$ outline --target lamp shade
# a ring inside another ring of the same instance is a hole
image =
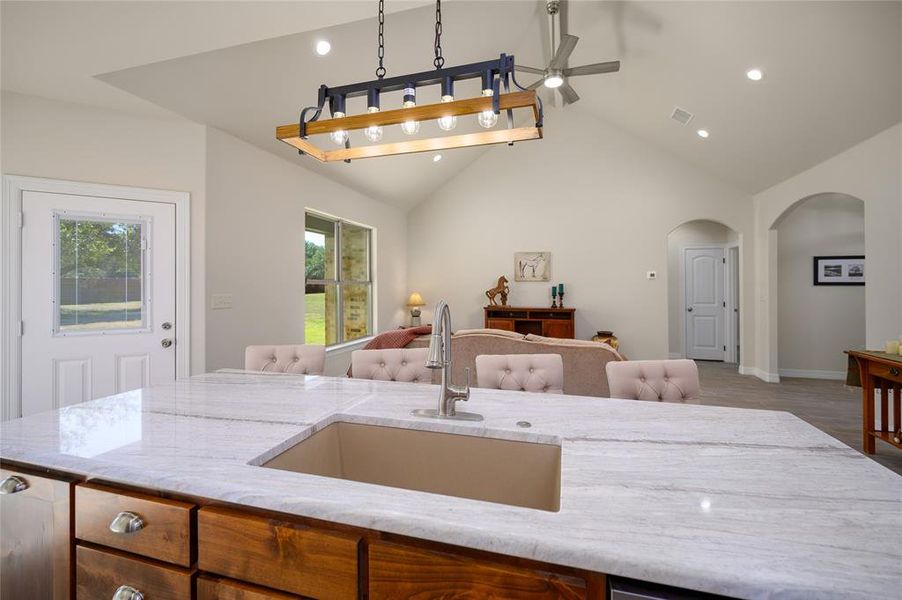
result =
[[[422,297],[419,293],[415,292],[410,295],[406,305],[412,307],[423,306],[426,304]]]

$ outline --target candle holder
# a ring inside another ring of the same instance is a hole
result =
[[[564,308],[564,303],[563,305],[564,297],[564,292],[560,290],[558,294],[559,298],[559,308]]]

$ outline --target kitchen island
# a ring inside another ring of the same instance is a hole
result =
[[[618,576],[739,598],[898,598],[902,586],[902,478],[789,413],[474,389],[466,410],[483,414],[483,423],[414,418],[410,410],[435,406],[436,386],[339,378],[218,373],[119,395],[3,423],[0,432],[0,455],[6,468],[22,468],[92,480],[80,491],[90,498],[111,486],[164,495],[175,513],[182,505],[213,506],[208,526],[221,525],[233,508],[260,511],[335,525],[334,542],[364,531],[470,550],[484,558],[512,557],[512,568],[559,565],[561,580],[584,573]],[[358,482],[260,466],[334,423],[361,424],[560,446],[559,510],[544,510]],[[558,597],[600,597],[589,576],[585,595]],[[362,596],[367,586],[365,568],[357,576]],[[85,556],[103,549],[87,543]],[[194,556],[187,556],[183,568],[194,568]],[[205,550],[201,548],[199,569],[204,572]]]

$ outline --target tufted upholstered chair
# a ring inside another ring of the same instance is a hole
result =
[[[425,363],[428,349],[424,348],[402,348],[398,349],[386,349],[358,350],[351,353],[351,377],[356,378],[389,381],[432,383],[432,370],[425,367]]]
[[[682,359],[672,360],[619,361],[606,363],[606,371],[612,399],[613,398],[673,402],[688,402],[698,398],[700,391],[699,379],[697,367],[693,360]]]
[[[518,391],[554,393],[563,394],[563,358],[557,354],[513,354],[511,355],[480,355],[475,358],[478,387]]]
[[[325,351],[325,346],[300,344],[296,345],[263,345],[247,346],[245,353],[245,370],[275,373],[284,373],[314,375],[320,375],[324,373]]]

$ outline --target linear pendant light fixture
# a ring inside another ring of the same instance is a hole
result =
[[[436,0],[435,45],[434,70],[387,78],[384,63],[384,0],[379,0],[379,40],[377,80],[336,87],[319,86],[317,106],[302,108],[298,123],[280,126],[275,130],[277,139],[322,162],[350,161],[356,159],[446,150],[455,148],[515,142],[542,138],[543,114],[542,104],[535,91],[520,87],[515,78],[514,57],[504,54],[496,59],[445,68],[441,45],[441,0]],[[451,131],[457,126],[458,116],[477,115],[476,121],[486,131],[417,139],[422,121],[435,121],[441,131]],[[455,81],[481,79],[481,96],[454,100],[453,89]],[[417,88],[440,84],[442,102],[418,106],[415,101]],[[380,104],[381,93],[403,91],[403,102],[400,108],[382,111]],[[386,127],[396,126],[406,135],[411,136],[410,140],[380,144]],[[348,99],[366,96],[366,113],[347,116],[346,103]],[[532,112],[529,126],[514,127],[514,110],[528,110]],[[338,148],[320,148],[311,141],[308,136],[326,134]],[[363,130],[365,139],[375,144],[352,147],[349,132]],[[494,129],[502,110],[507,114],[507,128]],[[331,118],[319,120],[328,101]],[[517,89],[512,93],[511,82]]]

